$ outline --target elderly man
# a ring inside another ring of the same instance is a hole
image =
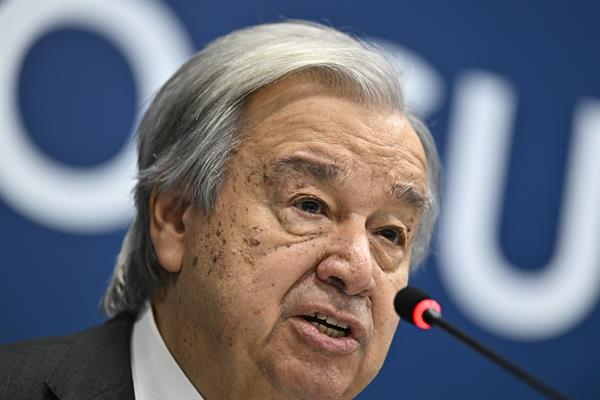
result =
[[[407,284],[409,270],[424,258],[437,211],[437,154],[428,130],[405,108],[396,73],[379,49],[328,27],[304,22],[285,22],[242,29],[215,41],[180,68],[156,96],[139,126],[139,174],[135,192],[137,214],[125,240],[102,308],[113,318],[102,326],[74,336],[11,346],[1,351],[0,397],[79,399],[129,398],[144,399],[347,399],[355,396],[373,379],[381,367],[399,321],[392,306],[395,293]]]

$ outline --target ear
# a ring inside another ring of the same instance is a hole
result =
[[[157,192],[154,189],[149,199],[150,217],[150,229],[151,237],[158,260],[161,266],[169,272],[175,273],[181,271],[185,246],[185,232],[184,215],[190,206],[186,205],[178,204],[177,197],[174,191],[167,191]]]

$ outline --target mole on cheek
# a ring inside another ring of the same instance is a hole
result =
[[[215,269],[218,259],[219,258],[215,255],[212,260],[213,261],[209,268],[207,272],[207,275],[210,275],[213,270],[214,267]]]
[[[210,274],[213,270],[215,267],[219,272],[219,276],[221,276],[223,272],[223,268],[219,268],[218,264],[223,255],[223,249],[218,248],[216,249],[208,249],[208,245],[207,244],[206,248],[210,255],[212,260],[212,262],[206,274]]]

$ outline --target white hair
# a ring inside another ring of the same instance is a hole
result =
[[[427,254],[434,223],[438,212],[438,190],[439,161],[434,142],[425,125],[407,109],[404,103],[398,75],[381,49],[372,44],[323,25],[304,21],[288,21],[254,26],[236,31],[214,41],[184,64],[159,91],[144,116],[138,129],[138,180],[134,190],[137,213],[124,240],[110,283],[102,301],[102,308],[105,314],[112,316],[124,311],[137,313],[146,301],[164,287],[169,275],[159,264],[150,237],[149,199],[151,192],[176,188],[183,199],[194,202],[207,214],[213,209],[228,172],[226,166],[233,152],[243,139],[242,113],[249,96],[268,85],[296,73],[310,71],[343,96],[351,96],[365,105],[403,112],[411,122],[424,148],[428,164],[428,200],[422,221],[416,235],[411,257],[411,266],[420,263]]]

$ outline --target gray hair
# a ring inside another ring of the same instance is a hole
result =
[[[320,24],[301,21],[286,21],[241,29],[216,40],[182,66],[159,91],[145,114],[138,129],[138,179],[134,191],[137,213],[126,235],[109,285],[101,304],[104,313],[112,316],[124,311],[137,313],[148,299],[164,287],[169,275],[159,264],[151,241],[149,203],[151,192],[177,188],[181,201],[191,201],[207,214],[213,209],[227,174],[227,162],[242,139],[242,113],[250,95],[270,84],[288,76],[305,71],[312,71],[341,95],[350,95],[368,106],[400,111],[406,114],[423,145],[428,163],[428,200],[421,224],[417,232],[411,258],[411,267],[425,259],[438,210],[438,186],[439,162],[435,144],[426,126],[405,107],[398,75],[382,50],[372,44]]]

